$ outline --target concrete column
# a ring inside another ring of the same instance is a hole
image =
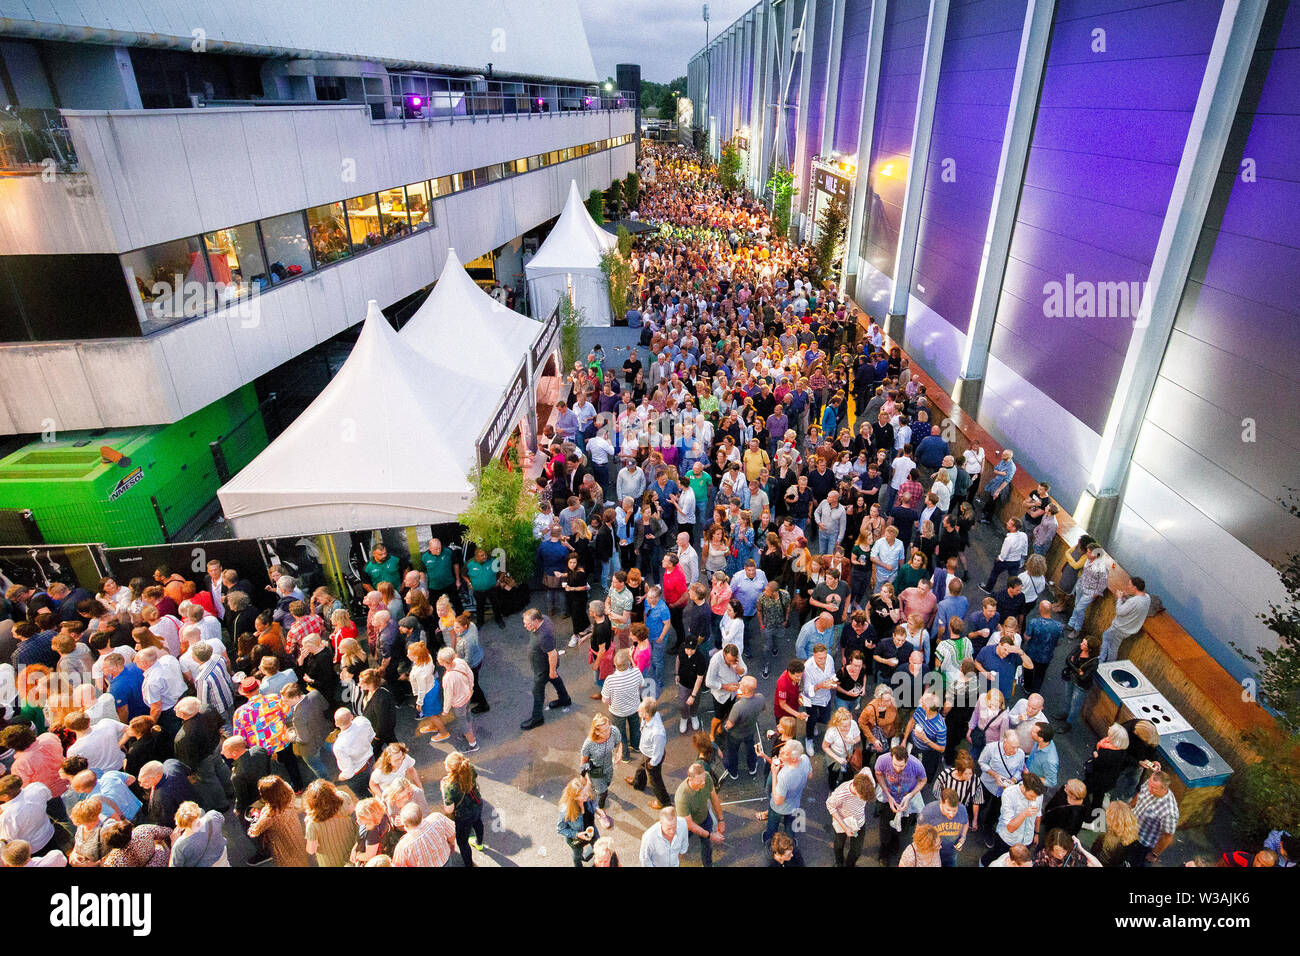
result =
[[[838,91],[842,52],[843,29],[844,25],[846,0],[834,0],[833,7],[826,79],[826,93],[822,127],[818,152],[825,157],[834,149],[834,137],[838,104]]]
[[[1121,492],[1165,353],[1248,73],[1268,0],[1225,0],[1142,300],[1087,488],[1074,512],[1077,520],[1095,537],[1105,542],[1113,531],[1121,500]]]
[[[779,11],[775,11],[779,19],[779,37],[777,82],[775,91],[776,112],[773,147],[773,163],[791,163],[793,158],[786,155],[786,129],[789,119],[787,106],[788,92],[793,64],[793,0],[784,0]]]
[[[851,206],[846,265],[841,282],[841,292],[851,294],[855,286],[861,239],[871,187],[869,166],[872,147],[875,115],[879,83],[884,28],[888,0],[873,0],[868,39],[867,68],[865,73],[856,164],[856,177]]]
[[[949,0],[931,0],[922,63],[920,85],[913,129],[912,148],[905,189],[899,238],[895,258],[893,292],[885,328],[888,335],[897,342],[902,342],[911,289],[922,202],[927,175],[931,136],[947,23]]]
[[[804,210],[810,183],[809,169],[811,152],[809,145],[810,132],[809,128],[813,50],[818,27],[816,18],[817,0],[805,0],[800,37],[801,57],[799,83],[799,104],[797,116],[796,149],[794,160],[795,182],[795,200],[792,206],[791,223],[802,237],[806,226]]]
[[[961,373],[954,389],[954,398],[964,410],[973,416],[978,413],[990,346],[1033,129],[1050,39],[1056,0],[1030,0],[1026,10],[1011,99],[978,276]]]

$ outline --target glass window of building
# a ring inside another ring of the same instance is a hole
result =
[[[314,270],[303,213],[295,212],[261,220],[260,225],[268,266],[268,277],[272,285]]]
[[[433,195],[430,183],[425,181],[405,186],[407,210],[412,227],[416,231],[428,228],[434,225],[432,201]]]
[[[128,284],[135,289],[144,304],[145,320],[143,326],[146,333],[165,327],[178,319],[200,315],[207,309],[213,290],[207,263],[198,236],[166,242],[127,253],[121,257]]]
[[[224,298],[244,296],[262,291],[270,285],[256,223],[252,222],[206,234],[204,240],[215,287],[218,295]]]
[[[433,180],[433,197],[440,197],[449,195],[455,191],[455,187],[452,176],[444,176]]]
[[[382,244],[384,237],[380,210],[376,194],[371,193],[348,199],[344,204],[347,212],[348,236],[352,251],[357,252]]]
[[[408,213],[406,193],[403,187],[379,191],[378,195],[381,230],[385,241],[408,234],[411,230],[411,222]]]
[[[347,235],[343,203],[330,203],[306,210],[307,220],[312,250],[318,265],[324,265],[348,257],[352,250]]]
[[[542,159],[541,155],[533,155],[528,157],[526,161],[528,170],[535,170],[540,168],[542,164]]]

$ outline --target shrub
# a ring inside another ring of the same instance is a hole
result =
[[[602,191],[598,189],[593,189],[590,193],[585,205],[589,213],[597,224],[600,225],[604,223],[604,195]]]
[[[483,547],[491,555],[504,556],[504,566],[500,570],[506,571],[518,581],[525,582],[531,578],[536,562],[536,543],[532,535],[532,518],[536,510],[535,496],[529,491],[522,470],[511,471],[498,459],[494,459],[475,475],[476,491],[474,500],[458,519],[465,528],[464,542]]]

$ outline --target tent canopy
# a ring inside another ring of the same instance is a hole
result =
[[[535,255],[524,267],[529,280],[555,274],[564,274],[590,270],[600,271],[600,257],[604,251],[616,247],[618,238],[597,226],[583,203],[575,180],[571,180],[569,195],[560,217]]]
[[[499,389],[451,371],[431,369],[401,341],[372,299],[358,340],[344,365],[315,400],[278,438],[218,492],[223,511],[241,537],[289,535],[452,521],[472,499],[472,486],[467,476],[473,464],[475,442],[500,399]]]
[[[569,299],[583,312],[586,325],[606,327],[612,324],[608,279],[601,267],[601,257],[604,252],[617,246],[617,238],[596,225],[582,201],[575,181],[571,180],[569,195],[561,215],[537,253],[525,265],[533,314],[540,319],[549,315],[561,299]]]
[[[440,369],[458,369],[461,374],[501,387],[511,380],[542,330],[538,322],[507,308],[482,290],[468,275],[453,249],[449,249],[443,269],[433,290],[397,337],[401,343]],[[485,416],[495,407],[499,394],[484,411]]]

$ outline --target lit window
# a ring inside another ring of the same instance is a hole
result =
[[[257,230],[257,224],[253,222],[213,232],[203,236],[217,295],[224,298],[245,296],[265,289],[270,284]]]
[[[271,285],[314,270],[302,211],[260,220],[260,226],[268,263],[268,277]]]
[[[434,224],[431,186],[430,182],[421,182],[406,186],[406,191],[408,211],[413,228],[418,231],[430,227]]]
[[[124,254],[121,258],[129,282],[134,286],[145,305],[146,321],[144,327],[146,334],[165,326],[173,320],[202,314],[215,298],[207,263],[198,236],[166,242]]]
[[[385,241],[408,234],[411,230],[411,220],[408,214],[406,192],[402,186],[378,192],[381,230]]]
[[[335,202],[308,209],[306,213],[311,244],[317,264],[322,265],[348,257],[352,251],[346,231],[346,223],[343,204]]]

